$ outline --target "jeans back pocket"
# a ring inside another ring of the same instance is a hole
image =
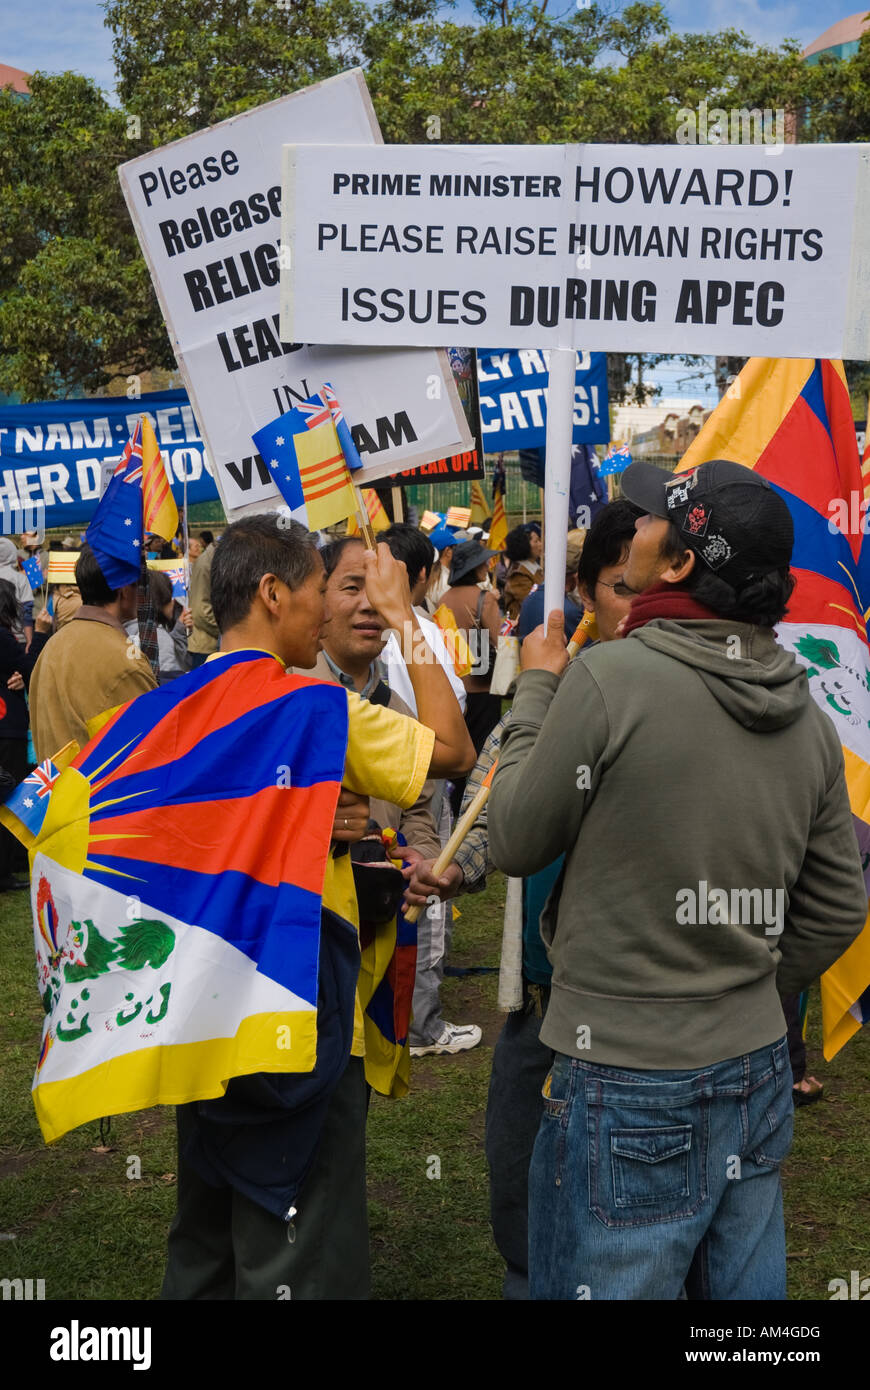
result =
[[[653,1128],[612,1129],[610,1137],[611,1161],[615,1204],[617,1208],[655,1205],[689,1198],[690,1192],[689,1168],[692,1139],[692,1125],[678,1125]]]

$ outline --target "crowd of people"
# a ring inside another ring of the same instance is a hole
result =
[[[357,535],[314,538],[266,513],[190,539],[188,602],[175,600],[166,573],[144,567],[138,583],[111,590],[87,544],[80,545],[74,584],[34,596],[20,566],[39,546],[0,541],[0,758],[8,786],[73,739],[83,748],[92,718],[232,651],[247,650],[348,691],[348,749],[322,906],[358,921],[363,946],[400,907],[420,909],[409,1056],[457,1055],[481,1044],[481,1026],[444,1020],[439,993],[453,938],[453,899],[482,890],[494,869],[508,876],[498,999],[507,1019],[495,1045],[485,1123],[492,1224],[508,1299],[784,1298],[786,1261],[779,1167],[790,1145],[793,1108],[822,1094],[805,1070],[797,997],[848,947],[864,925],[867,901],[835,729],[810,699],[804,670],[774,639],[791,591],[792,522],[786,505],[759,475],[720,460],[679,479],[638,463],[623,474],[621,498],[600,507],[589,528],[568,533],[563,610],[545,613],[540,524],[516,525],[500,551],[488,548],[486,531],[392,523],[373,553]],[[204,1120],[180,1106],[178,1208],[170,1235],[164,1298],[272,1298],[286,1284],[297,1298],[367,1298],[370,1286],[365,1186],[365,1125],[370,1090],[399,1093],[366,1047],[360,1012],[342,1074],[328,1100],[291,1237],[265,1196],[272,1159],[295,1141],[281,1116],[255,1115],[237,1145],[242,1181],[218,1187],[199,1161]],[[743,896],[754,912],[691,920],[677,906],[702,885]],[[490,798],[444,870],[435,861],[496,763]],[[504,638],[520,642],[512,704],[490,688]],[[12,837],[0,828],[0,888],[26,887]],[[565,646],[584,613],[594,615],[596,638],[572,661]],[[775,922],[754,913],[755,893],[783,894]],[[474,659],[457,671],[457,631]],[[400,845],[401,871],[392,870],[384,842]],[[341,899],[351,881],[356,898],[352,914]]]

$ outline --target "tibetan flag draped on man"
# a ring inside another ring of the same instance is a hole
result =
[[[309,531],[322,529],[352,515],[357,506],[350,471],[362,467],[362,462],[332,387],[327,382],[318,393],[256,432],[252,437],[278,488],[291,510],[297,511],[304,506]]]
[[[762,473],[788,503],[796,532],[791,568],[797,582],[785,619],[777,628],[778,641],[807,666],[812,696],[835,723],[842,744],[853,819],[870,896],[870,659],[866,623],[870,602],[870,548],[863,532],[863,483],[849,396],[842,364],[823,359],[750,359],[677,467],[681,472],[713,458],[728,458]],[[821,980],[825,1057],[830,1059],[870,1016],[870,917],[861,935]]]
[[[45,816],[31,844],[32,896],[38,975],[46,1016],[33,1092],[40,1127],[49,1141],[96,1117],[222,1096],[230,1078],[255,1073],[311,1072],[315,1062],[321,896],[347,741],[347,693],[340,687],[286,674],[278,660],[251,651],[221,657],[123,706],[65,769],[45,771],[52,784]]]
[[[145,533],[157,534],[167,541],[173,539],[178,526],[178,514],[152,425],[146,415],[137,423],[86,532],[86,539],[109,586],[115,590],[136,582],[140,573],[143,542]]]

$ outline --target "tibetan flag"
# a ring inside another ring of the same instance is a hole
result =
[[[504,548],[507,532],[507,526],[505,508],[506,473],[502,455],[500,455],[493,476],[493,509],[491,526],[488,543],[490,549],[500,551]]]
[[[141,426],[142,483],[145,532],[158,535],[166,541],[172,541],[178,529],[179,519],[177,507],[171,491],[166,471],[154,430],[148,415],[142,417]]]
[[[33,846],[42,828],[50,795],[62,770],[69,765],[80,751],[79,744],[72,740],[51,758],[46,760],[25,777],[0,808],[0,824],[4,824],[28,849]]]
[[[24,562],[22,567],[24,574],[33,590],[41,588],[45,582],[39,558],[35,555],[27,558]]]
[[[864,534],[864,488],[848,389],[842,363],[818,359],[750,359],[677,466],[679,473],[713,458],[728,458],[760,472],[790,506],[796,534],[791,568],[797,582],[785,620],[777,628],[778,641],[807,666],[811,693],[836,726],[842,745],[853,818],[870,898],[870,656],[865,620],[870,606],[870,548]],[[862,933],[821,980],[824,1056],[830,1060],[870,1016],[870,917]]]
[[[361,467],[361,461],[331,387],[327,384],[318,393],[255,433],[253,441],[290,509],[294,511],[304,506],[309,530],[318,530],[351,516],[357,507],[349,469]],[[352,452],[349,458],[345,451],[349,448]]]
[[[347,742],[347,698],[343,688],[286,673],[276,659],[253,651],[225,655],[124,705],[54,781],[42,826],[30,851],[33,913],[38,975],[46,1016],[33,1090],[37,1116],[47,1142],[99,1116],[220,1097],[231,1078],[254,1073],[311,1073],[316,1060],[318,963],[323,885]]]
[[[50,551],[46,576],[46,583],[50,585],[76,585],[75,567],[80,555],[80,551]]]
[[[141,419],[136,425],[86,531],[85,538],[92,550],[109,587],[116,590],[138,581],[141,568],[141,550],[143,538],[142,445]]]

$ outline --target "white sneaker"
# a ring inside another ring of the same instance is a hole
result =
[[[482,1038],[482,1029],[476,1025],[455,1025],[445,1022],[443,1034],[435,1043],[423,1046],[411,1046],[409,1054],[413,1057],[421,1057],[427,1055],[453,1054],[473,1048],[479,1044]]]

